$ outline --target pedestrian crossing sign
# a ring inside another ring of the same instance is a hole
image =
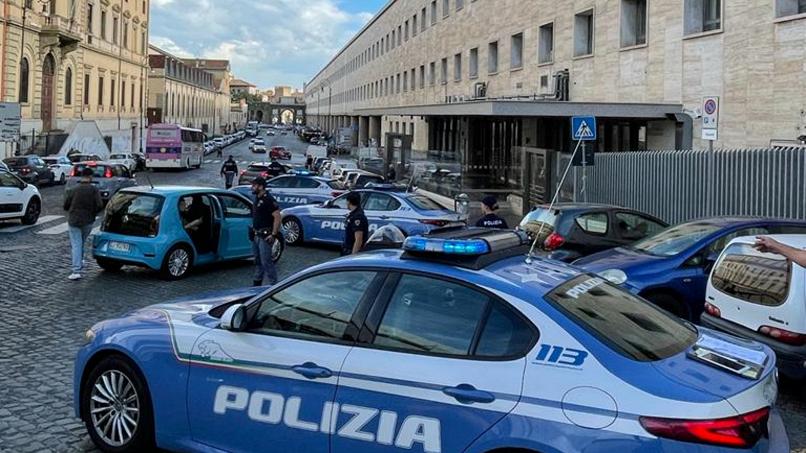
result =
[[[572,117],[572,126],[571,131],[573,140],[586,141],[595,141],[597,138],[597,133],[596,118],[592,116],[578,116],[576,117]]]

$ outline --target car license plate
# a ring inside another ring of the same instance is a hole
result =
[[[129,244],[119,242],[111,241],[109,244],[109,248],[110,250],[118,252],[129,253],[131,248]]]

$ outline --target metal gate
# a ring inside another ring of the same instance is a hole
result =
[[[552,170],[552,159],[557,154],[550,150],[526,147],[512,147],[512,153],[522,153],[523,171],[522,179],[524,192],[523,195],[523,215],[526,215],[536,205],[550,202],[553,195],[551,192]]]
[[[806,219],[806,146],[789,148],[708,150],[626,152],[597,154],[595,166],[587,169],[587,201],[592,202],[613,204],[644,211],[674,224],[698,218],[716,216],[758,216],[782,218]],[[573,196],[573,172],[561,191],[560,201],[571,201]],[[562,155],[553,166],[554,181],[558,181],[570,156]],[[582,187],[582,171],[576,173],[577,187]]]

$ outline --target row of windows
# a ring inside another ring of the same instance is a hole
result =
[[[620,44],[623,49],[647,44],[648,12],[648,0],[621,0],[621,15]],[[721,0],[684,0],[684,33],[688,36],[722,29],[722,13],[723,5]],[[411,69],[410,76],[408,71],[353,89],[334,97],[336,103],[375,98],[417,89],[416,69]],[[336,79],[342,77],[342,73],[350,73],[408,40],[409,20],[402,26],[380,40],[346,65],[336,75]],[[573,26],[573,57],[586,57],[594,54],[595,18],[595,9],[589,9],[575,14]],[[554,62],[554,21],[538,26],[538,64],[546,64]],[[524,32],[510,36],[510,70],[520,70],[524,64]],[[776,15],[780,17],[806,13],[806,0],[776,0]],[[493,41],[487,45],[487,72],[492,75],[499,72],[499,41]],[[479,48],[472,48],[468,56],[468,76],[471,80],[479,76]],[[453,56],[453,80],[460,81],[463,76],[463,55],[458,53]],[[439,81],[445,84],[448,80],[448,58],[443,58],[440,63]],[[432,87],[437,81],[436,62],[431,62],[428,80]],[[425,88],[425,65],[420,67],[419,88]],[[450,10],[449,0],[444,0],[443,13],[446,17]],[[432,24],[436,21],[436,2],[432,1]],[[425,30],[425,8],[423,8],[420,21],[421,29]],[[463,8],[463,2],[457,1],[456,10]],[[415,15],[411,22],[416,26]],[[314,89],[308,97],[313,97]]]
[[[97,105],[101,107],[108,105],[113,108],[119,106],[122,110],[126,108],[127,99],[131,109],[135,109],[135,83],[130,84],[129,96],[127,98],[127,84],[124,80],[120,82],[120,95],[116,100],[117,88],[117,80],[114,78],[105,79],[105,76],[98,76]],[[84,105],[90,105],[90,74],[85,74],[84,81],[85,81],[84,100]],[[108,79],[109,97],[109,103],[105,105],[105,91]],[[142,96],[142,89],[140,86],[139,91],[139,96]]]
[[[121,33],[122,35],[122,46],[127,49],[132,50],[138,49],[137,40],[137,25],[133,21],[131,24],[132,35],[131,48],[129,40],[129,19],[123,19],[122,23],[116,14],[112,19],[111,42],[118,46]],[[95,6],[91,3],[87,3],[87,33],[92,37],[96,31],[95,28]],[[106,9],[101,8],[100,15],[99,37],[104,40],[108,40],[108,34],[107,29],[109,21]],[[141,29],[140,34],[139,52],[145,55],[147,44],[146,31]]]
[[[170,97],[166,96],[165,101],[164,110],[168,116],[191,117],[191,118],[200,117],[213,117],[215,112],[215,103],[211,100],[204,100],[181,94],[171,93]]]

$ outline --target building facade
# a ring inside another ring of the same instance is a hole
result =
[[[240,127],[231,117],[232,108],[230,84],[234,78],[231,70],[231,66],[229,60],[213,59],[181,59],[186,66],[202,70],[212,74],[214,83],[218,94],[215,101],[215,122],[218,126],[214,133],[217,135],[230,133]]]
[[[768,146],[772,140],[794,140],[806,133],[806,3],[798,0],[754,0],[743,2],[712,0],[575,0],[560,2],[548,0],[397,0],[389,2],[305,87],[308,121],[329,131],[352,126],[359,143],[382,142],[387,132],[412,135],[414,150],[428,150],[430,155],[455,157],[465,179],[472,178],[472,169],[484,169],[505,187],[519,170],[518,157],[511,152],[513,147],[533,147],[566,152],[573,150],[569,116],[596,115],[599,139],[591,145],[598,151],[687,148],[707,146],[701,138],[701,108],[704,96],[720,97],[718,147]]]
[[[99,134],[110,144],[113,152],[139,151],[141,147],[146,79],[149,8],[149,0],[10,0],[4,3],[2,25],[0,32],[0,91],[4,102],[20,102],[22,112],[21,143],[16,147],[7,146],[4,153],[23,152],[54,152],[53,141],[63,143],[62,148],[81,149],[84,144],[98,142]],[[93,137],[84,136],[91,128],[95,132]],[[89,121],[95,124],[89,129],[85,126]]]
[[[230,93],[233,98],[237,96],[246,94],[249,95],[257,95],[257,87],[251,83],[238,79],[233,79],[230,83]]]
[[[180,59],[150,44],[149,51],[149,59],[148,124],[161,123],[170,123],[199,129],[208,134],[221,130],[216,113],[216,101],[219,94],[212,73],[187,65]]]

